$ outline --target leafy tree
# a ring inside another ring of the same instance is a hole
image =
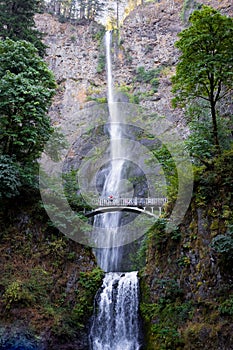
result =
[[[42,0],[10,0],[4,0],[0,2],[0,36],[4,39],[9,38],[15,40],[26,40],[34,44],[34,46],[38,49],[41,56],[44,56],[46,46],[41,41],[42,37],[42,33],[35,29],[34,15],[42,10],[41,9],[43,2]]]
[[[19,175],[20,170],[19,170],[17,165],[13,160],[12,158],[8,156],[0,155],[0,198],[5,197],[10,198],[15,196],[15,195],[19,194],[19,189],[21,185],[21,183]]]
[[[190,26],[179,34],[179,39],[175,45],[181,52],[175,75],[172,80],[173,84],[173,91],[177,97],[173,101],[175,106],[179,106],[183,107],[191,102],[199,102],[204,100],[210,110],[213,141],[216,148],[219,153],[220,149],[218,123],[218,102],[231,93],[233,88],[233,69],[233,19],[221,14],[216,10],[208,6],[203,6],[201,10],[194,11],[189,20]]]
[[[0,155],[4,156],[8,156],[11,160],[10,164],[16,163],[16,168],[20,166],[27,172],[35,167],[35,161],[40,155],[46,142],[53,130],[51,127],[50,120],[47,114],[52,98],[55,93],[55,81],[53,75],[48,68],[46,64],[39,55],[35,47],[30,43],[26,41],[14,41],[10,39],[0,41],[0,89],[1,93],[0,100]],[[29,179],[29,174],[21,174],[21,179]],[[10,171],[14,168],[12,164]]]

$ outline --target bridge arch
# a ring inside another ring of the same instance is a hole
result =
[[[89,218],[99,214],[110,212],[122,211],[138,213],[139,214],[143,213],[144,214],[157,218],[159,216],[154,214],[153,210],[149,211],[148,208],[144,209],[136,207],[132,207],[128,206],[125,207],[121,206],[111,206],[113,207],[108,206],[108,207],[97,208],[92,211],[85,213],[85,216]],[[161,210],[159,210],[160,215],[161,214]]]

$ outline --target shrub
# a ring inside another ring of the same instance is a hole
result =
[[[220,311],[222,315],[233,316],[233,295],[228,299],[227,299],[220,305],[219,310]]]
[[[161,69],[162,68],[153,69],[146,71],[144,67],[143,68],[142,66],[137,68],[136,73],[135,81],[139,82],[144,83],[150,84],[152,88],[154,93],[156,92],[159,85],[159,81],[158,79]]]
[[[226,234],[220,234],[213,238],[212,243],[212,248],[218,253],[224,257],[224,259],[228,260],[233,259],[233,224],[229,225]]]
[[[14,281],[8,286],[3,295],[3,301],[5,305],[6,309],[10,309],[12,306],[20,303],[20,305],[29,305],[33,301],[33,297],[32,296],[28,290],[23,284],[21,281]]]

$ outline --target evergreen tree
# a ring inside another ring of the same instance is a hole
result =
[[[64,19],[79,20],[81,19],[94,20],[100,15],[104,8],[104,2],[100,0],[52,0],[47,3],[46,7],[47,7],[48,11],[60,16]]]
[[[9,38],[13,40],[25,40],[31,42],[38,50],[40,55],[42,56],[45,54],[45,50],[46,46],[42,42],[42,33],[35,29],[34,15],[41,11],[42,5],[42,0],[0,0],[0,36],[4,39]]]

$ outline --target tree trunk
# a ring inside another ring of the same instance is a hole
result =
[[[217,119],[216,112],[215,103],[213,99],[209,102],[211,102],[211,114],[212,118],[213,132],[214,143],[216,147],[217,153],[220,153],[220,147],[218,133]]]
[[[220,147],[218,133],[217,117],[216,112],[216,101],[214,93],[214,75],[212,72],[210,75],[210,92],[209,97],[211,112],[212,119],[213,133],[214,142],[216,149],[217,153],[220,154]]]

